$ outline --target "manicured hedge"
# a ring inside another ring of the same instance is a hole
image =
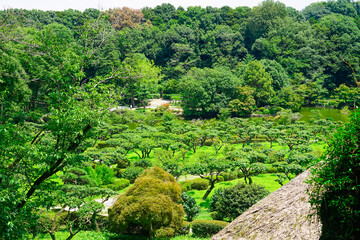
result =
[[[199,220],[194,220],[192,223],[192,231],[194,235],[200,237],[204,237],[211,236],[217,233],[229,224],[228,222],[215,220],[209,220],[197,219]]]
[[[183,221],[182,226],[180,228],[176,230],[175,234],[178,235],[185,235],[189,234],[191,225],[191,223],[187,221]]]
[[[196,179],[188,180],[187,180],[180,182],[181,188],[182,186],[182,191],[199,190],[205,190],[209,188],[209,181],[205,179],[197,178]]]
[[[122,178],[118,178],[117,180],[116,178],[112,184],[108,184],[107,187],[114,191],[118,191],[123,189],[130,185],[130,180]]]
[[[155,231],[155,238],[160,239],[168,239],[174,236],[175,232],[173,228],[167,227],[163,228],[161,228]]]

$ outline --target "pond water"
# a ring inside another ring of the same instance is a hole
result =
[[[300,113],[302,116],[300,120],[303,121],[308,121],[315,115],[314,110],[319,112],[318,113],[321,115],[321,118],[331,118],[335,121],[337,121],[348,122],[350,118],[350,112],[348,113],[344,113],[340,110],[342,109],[327,108],[309,107],[302,107],[302,110],[301,108]]]

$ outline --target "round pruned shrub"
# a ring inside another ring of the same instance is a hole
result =
[[[180,182],[180,184],[182,188],[183,191],[196,190],[205,190],[209,188],[209,181],[205,179],[199,178],[195,178],[197,179],[187,180]]]
[[[199,220],[194,220],[192,223],[192,229],[193,235],[200,237],[206,237],[211,236],[217,233],[229,224],[230,223],[222,221],[214,220],[209,220],[197,219]]]
[[[183,218],[185,213],[181,204],[179,203],[181,198],[181,188],[172,175],[157,167],[146,169],[142,175],[138,177],[133,185],[123,194],[119,195],[115,203],[109,210],[109,216],[110,230],[116,233],[146,233],[151,239],[156,235],[162,236],[169,234],[174,235],[174,232],[182,226]],[[168,229],[172,227],[173,231]]]
[[[237,179],[237,177],[238,177],[236,172],[223,172],[225,173],[221,173],[220,176],[221,177],[222,177],[224,181],[229,181]]]
[[[210,204],[210,211],[213,212],[211,216],[216,216],[216,219],[222,220],[226,218],[232,220],[239,216],[258,201],[267,196],[270,192],[263,187],[259,185],[253,184],[245,184],[241,183],[231,187],[218,189],[212,197]]]
[[[185,235],[189,234],[190,231],[191,223],[187,221],[183,221],[182,226],[180,228],[179,227],[175,233],[175,235]]]
[[[174,236],[175,232],[175,230],[174,229],[169,227],[164,227],[166,228],[161,228],[156,230],[155,233],[155,238],[158,239],[168,239]]]
[[[122,178],[124,178],[130,180],[130,183],[134,183],[135,179],[144,171],[144,169],[140,167],[130,166],[123,171],[121,173]]]
[[[130,184],[130,180],[122,178],[119,178],[115,179],[113,183],[106,186],[109,188],[114,191],[119,191],[129,186]]]
[[[148,159],[138,159],[140,160],[136,160],[131,164],[136,167],[147,168],[152,167],[152,162]]]

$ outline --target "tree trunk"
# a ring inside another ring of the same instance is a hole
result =
[[[250,186],[253,182],[251,176],[248,176]]]
[[[193,147],[193,152],[196,153],[197,146],[196,143]]]
[[[98,223],[96,217],[97,217],[97,213],[96,212],[92,215],[91,220],[91,221],[93,225],[94,229],[96,232],[100,232],[99,224]]]
[[[54,233],[50,232],[49,233],[50,235],[52,240],[56,240],[56,237]]]
[[[131,99],[131,107],[134,108],[135,108],[135,102],[134,98],[134,94],[132,91],[130,99],[131,97],[130,101]]]
[[[152,240],[153,236],[153,227],[151,222],[150,224],[149,235],[149,239]]]
[[[206,200],[208,196],[214,188],[215,186],[215,181],[211,181],[210,183],[210,187],[206,192],[202,199],[205,200]]]
[[[66,240],[70,240],[81,230],[77,229],[79,230],[75,231],[75,233],[73,233],[71,225],[69,229],[70,231],[70,236],[66,238]]]

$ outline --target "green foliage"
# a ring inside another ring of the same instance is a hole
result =
[[[360,111],[355,111],[351,117],[350,122],[344,126],[339,128],[329,142],[329,147],[319,163],[313,170],[313,176],[310,181],[313,187],[310,193],[310,202],[317,207],[318,213],[322,222],[322,234],[321,239],[357,239],[360,235],[360,210],[359,212],[360,200],[358,177],[360,173],[359,157],[360,151],[359,152],[360,120]]]
[[[208,189],[209,185],[209,181],[205,179],[199,178],[194,178],[196,179],[188,180],[187,180],[180,182],[182,189],[186,191],[195,190],[204,190]]]
[[[185,235],[189,234],[191,225],[191,223],[187,221],[183,221],[182,226],[177,230],[176,235]]]
[[[233,115],[238,117],[241,116],[246,116],[250,114],[251,114],[254,109],[256,103],[254,97],[254,91],[251,87],[247,86],[243,86],[245,87],[237,87],[237,94],[236,99],[233,100],[229,102],[229,109],[232,111]]]
[[[181,227],[184,210],[179,202],[181,197],[181,188],[175,180],[174,177],[157,167],[151,169],[147,169],[124,194],[120,195],[109,212],[109,220],[112,227],[112,231],[119,233],[126,232],[130,232],[135,228],[140,229],[141,232],[146,233],[151,239],[159,228],[170,228],[175,230]],[[165,232],[170,232],[166,230]]]
[[[257,202],[269,194],[269,191],[263,187],[259,185],[253,184],[249,185],[245,184],[238,184],[232,187],[218,189],[212,197],[210,204],[210,208],[211,212],[216,212],[216,219],[220,220],[227,219],[231,221],[240,215]]]
[[[244,72],[242,77],[245,85],[251,87],[254,91],[254,97],[257,106],[262,106],[269,105],[274,94],[275,93],[272,86],[272,78],[270,74],[266,72],[263,66],[260,62],[256,61],[252,61],[247,64]]]
[[[327,139],[332,124],[315,120],[323,117],[316,113],[311,121],[312,127],[299,121],[299,113],[281,112],[281,108],[297,111],[304,105],[321,105],[343,107],[348,112],[359,103],[358,87],[360,54],[359,48],[360,30],[359,3],[355,1],[330,1],[311,4],[302,13],[281,3],[268,0],[253,8],[207,7],[176,8],[170,4],[140,10],[114,9],[102,13],[97,9],[53,11],[9,9],[0,11],[0,194],[0,207],[3,211],[0,217],[0,238],[23,238],[35,223],[37,209],[61,202],[59,197],[50,193],[61,193],[61,184],[93,187],[103,184],[118,190],[127,184],[113,184],[115,170],[133,181],[150,163],[162,166],[177,178],[188,170],[209,182],[207,196],[219,181],[223,172],[230,170],[251,182],[253,177],[267,168],[264,164],[282,162],[277,169],[289,179],[313,163],[316,153],[305,151],[301,145],[310,145],[318,141]],[[170,96],[182,106],[186,117],[219,117],[223,121],[219,124],[214,120],[182,123],[166,106],[158,111],[134,111],[122,109],[129,105],[146,107],[148,98],[167,96],[162,94],[176,93]],[[271,124],[229,118],[229,114],[243,116],[254,112],[262,114],[279,114]],[[267,140],[274,152],[265,152],[257,147],[239,149],[260,140]],[[85,208],[94,210],[101,206],[90,205]],[[197,159],[203,152],[208,159]],[[276,151],[287,147],[291,152]],[[272,187],[279,185],[271,180]],[[108,167],[117,165],[118,169]]]
[[[196,205],[196,201],[195,199],[184,192],[181,195],[182,200],[181,204],[182,203],[184,210],[186,214],[187,220],[190,222],[199,214],[201,210],[200,206]]]
[[[146,159],[141,159],[137,160],[133,162],[132,163],[133,166],[136,167],[145,168],[143,169],[148,168],[152,166],[152,162],[150,160]]]
[[[204,179],[207,179],[209,182],[209,187],[205,194],[204,195],[203,199],[205,200],[213,189],[214,189],[215,185],[215,183],[220,181],[220,177],[219,175],[226,170],[229,166],[229,162],[225,161],[225,160],[204,156],[198,162],[191,165],[187,167],[187,172],[190,174],[197,175]]]
[[[99,184],[96,180],[84,170],[79,168],[70,168],[62,175],[60,177],[64,183],[65,184],[84,185],[94,186],[98,186]]]
[[[124,178],[130,180],[131,183],[134,183],[135,179],[144,171],[144,169],[140,167],[131,166],[122,171],[121,174],[122,178]]]
[[[107,187],[114,191],[119,191],[129,186],[130,184],[130,180],[122,178],[118,179],[117,177],[113,182],[112,184],[109,184],[105,186]]]
[[[109,167],[105,165],[96,165],[95,168],[95,172],[97,176],[98,179],[100,179],[101,183],[99,183],[105,185],[110,184],[114,181],[115,177],[115,173],[114,170]]]
[[[217,233],[221,230],[228,225],[228,223],[223,221],[213,220],[207,220],[197,219],[199,220],[194,220],[192,223],[192,230],[194,235],[200,237],[204,237],[211,236]]]
[[[227,107],[229,101],[235,97],[236,87],[240,85],[239,79],[231,73],[230,69],[224,68],[206,69],[192,68],[187,75],[183,77],[181,84],[182,94],[183,99],[182,104],[184,111],[184,115],[189,116],[208,116],[215,115],[223,108]]]
[[[189,181],[190,183],[191,189],[198,190],[204,190],[208,188],[209,186],[209,181],[205,180],[206,179],[197,178]]]
[[[164,228],[161,228],[156,230],[155,233],[155,238],[160,239],[168,239],[174,236],[175,232],[176,231],[172,228],[168,227]]]

